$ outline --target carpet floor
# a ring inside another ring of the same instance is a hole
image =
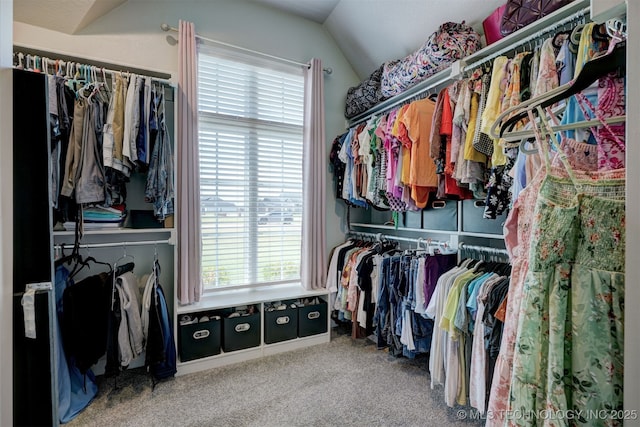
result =
[[[368,340],[352,340],[348,335],[337,333],[334,329],[332,340],[328,343],[166,380],[153,387],[149,376],[141,369],[128,370],[119,376],[116,389],[113,379],[98,378],[99,392],[95,400],[67,426],[262,426],[475,426],[482,424],[472,419],[475,413],[467,408],[449,408],[445,405],[441,386],[431,391],[426,358],[412,360],[392,357],[385,351],[377,350]]]

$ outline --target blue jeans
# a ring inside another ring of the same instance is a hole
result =
[[[386,339],[389,327],[389,311],[390,307],[389,300],[389,291],[387,285],[390,279],[390,267],[391,261],[390,257],[384,257],[382,260],[381,269],[378,299],[376,302],[376,308],[373,322],[376,332],[377,345],[378,349],[384,348],[388,346]]]

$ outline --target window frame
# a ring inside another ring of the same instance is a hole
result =
[[[218,59],[238,62],[263,69],[259,71],[254,69],[249,73],[253,76],[250,86],[253,95],[258,91],[257,76],[260,71],[270,70],[288,73],[299,78],[300,102],[300,121],[298,125],[283,123],[252,117],[247,117],[203,110],[198,102],[197,112],[199,120],[198,131],[198,151],[202,153],[202,142],[203,122],[211,126],[216,126],[216,121],[234,125],[240,122],[250,136],[247,141],[257,141],[259,132],[266,129],[273,130],[281,129],[296,132],[300,139],[300,174],[297,180],[300,185],[299,211],[294,213],[300,217],[300,228],[296,231],[301,253],[302,241],[302,213],[304,198],[302,194],[302,157],[303,127],[302,118],[304,111],[304,75],[300,66],[284,65],[280,63],[200,43],[198,47],[198,75],[201,68],[200,55],[204,54],[214,60]],[[245,206],[243,211],[246,213],[245,228],[242,232],[243,238],[244,268],[251,270],[248,281],[239,284],[209,286],[204,282],[205,270],[204,238],[205,233],[201,223],[199,234],[202,248],[200,278],[202,282],[203,295],[224,291],[301,283],[300,263],[298,264],[296,278],[259,282],[259,263],[252,260],[258,260],[258,243],[260,222],[260,208]],[[250,176],[248,181],[255,183],[248,188],[248,199],[259,203],[258,184],[258,167],[248,167]],[[247,144],[250,150],[249,155],[258,158],[259,144]],[[203,209],[202,198],[202,171],[200,171],[199,180],[201,214]],[[251,95],[244,98],[245,112],[252,109],[247,103],[251,101]],[[286,234],[274,231],[271,235],[280,237]],[[200,102],[200,82],[198,78],[198,99]],[[286,138],[288,134],[284,133],[282,139]],[[281,251],[287,246],[279,246]],[[216,197],[221,197],[216,190]],[[280,263],[281,272],[284,266]],[[202,169],[202,159],[199,163]],[[261,163],[256,159],[256,164]]]

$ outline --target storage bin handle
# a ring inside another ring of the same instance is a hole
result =
[[[279,325],[284,325],[289,323],[290,321],[290,320],[289,316],[281,316],[276,319],[276,324]]]
[[[441,200],[437,200],[432,202],[431,207],[433,209],[442,209],[446,207],[446,201]]]
[[[316,319],[320,317],[320,312],[318,311],[313,311],[309,313],[307,317],[308,317],[308,319],[312,320]]]
[[[205,329],[206,330],[199,330],[194,332],[193,334],[193,338],[196,340],[203,339],[209,337],[210,333],[210,331]]]
[[[245,332],[249,330],[251,326],[249,323],[241,323],[237,325],[234,328],[236,332]]]
[[[484,208],[485,206],[485,201],[483,200],[475,200],[474,203],[474,207],[479,208]]]

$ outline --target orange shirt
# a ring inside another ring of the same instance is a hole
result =
[[[411,196],[417,207],[422,208],[426,207],[430,192],[437,190],[438,181],[436,173],[436,167],[434,162],[430,155],[430,149],[429,138],[431,131],[432,119],[435,109],[435,102],[428,99],[424,99],[412,102],[406,110],[401,119],[407,130],[412,143],[411,147],[410,176]]]
[[[401,157],[402,161],[399,165],[400,182],[406,186],[410,186],[411,154],[411,148],[412,142],[408,135],[406,125],[402,122],[402,118],[409,107],[409,105],[403,105],[398,111],[397,117],[394,126],[394,134],[401,143],[400,150],[402,150],[402,155]]]

